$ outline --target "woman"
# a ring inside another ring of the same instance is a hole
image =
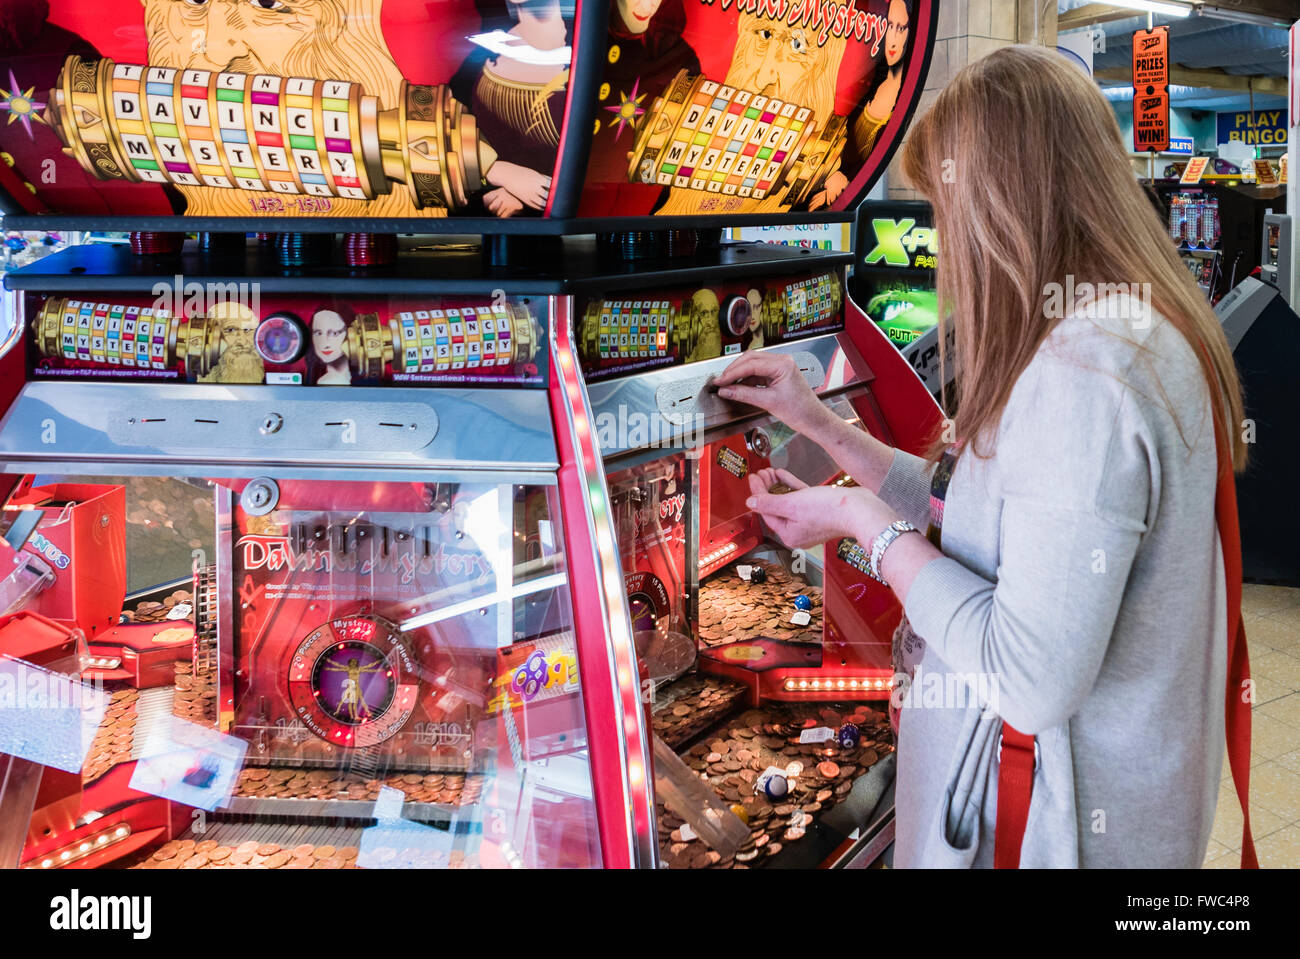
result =
[[[313,313],[311,320],[311,349],[307,357],[307,383],[317,385],[351,385],[351,374],[347,349],[347,330],[356,316],[347,305],[341,304],[335,309],[322,306]]]
[[[526,212],[539,214],[546,207],[559,144],[567,95],[570,49],[570,24],[557,0],[493,0],[479,6],[483,14],[483,38],[496,38],[492,46],[479,46],[465,61],[449,83],[455,97],[469,107],[485,140],[498,152],[499,159],[486,174],[489,189],[479,198],[486,212],[503,218]]]
[[[898,451],[840,421],[818,402],[789,361],[747,353],[718,378],[722,397],[767,408],[822,445],[861,486],[804,488],[779,496],[764,491],[778,480],[797,485],[790,474],[765,471],[751,481],[752,507],[793,548],[853,535],[867,549],[885,546],[876,568],[904,606],[905,618],[895,638],[895,672],[915,675],[899,716],[896,863],[909,866],[991,866],[994,862],[1002,723],[1034,738],[1037,763],[1020,865],[1199,867],[1210,837],[1223,756],[1226,625],[1225,575],[1215,521],[1216,439],[1225,449],[1223,466],[1243,466],[1242,401],[1232,357],[1218,324],[1132,175],[1116,121],[1096,85],[1051,50],[1017,46],[999,50],[960,72],[913,128],[902,159],[908,179],[932,200],[941,247],[938,264],[939,301],[952,303],[961,375],[956,413],[928,460]],[[1136,285],[1137,298],[1120,291],[1063,304],[1061,290],[1125,282]],[[882,545],[879,534],[901,518],[941,534],[942,553],[924,536],[904,532]]]
[[[911,46],[912,32],[910,28],[911,9],[908,0],[891,0],[888,7],[886,33],[882,54],[876,61],[871,79],[863,97],[863,105],[852,122],[852,137],[859,164],[868,158],[880,132],[892,116],[901,88]]]

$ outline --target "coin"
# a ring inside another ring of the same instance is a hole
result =
[[[257,845],[254,851],[257,856],[264,857],[268,857],[274,854],[280,850],[279,845],[271,843]]]
[[[833,779],[837,777],[839,773],[839,766],[835,763],[828,760],[818,764],[817,769],[820,775],[827,779]]]
[[[218,846],[210,851],[208,855],[211,862],[216,863],[223,862],[229,858],[234,850],[227,846]]]
[[[332,845],[327,844],[316,847],[313,853],[314,858],[319,859],[328,858],[334,856],[336,852],[336,848]]]

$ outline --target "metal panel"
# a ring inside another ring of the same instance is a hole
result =
[[[275,466],[340,467],[380,466],[387,469],[516,470],[555,470],[558,463],[545,392],[539,390],[393,389],[355,388],[306,400],[300,387],[39,382],[26,385],[0,425],[0,463],[42,462],[144,464],[174,463],[219,464],[225,467],[257,466],[260,474]]]
[[[706,386],[738,356],[734,355],[692,364],[689,368],[673,367],[589,385],[588,392],[594,414],[594,424],[602,455],[608,458],[644,448],[680,448],[698,443],[704,431],[763,415],[753,407],[723,401]],[[871,380],[872,375],[845,334],[825,335],[766,348],[765,352],[792,355],[816,392],[824,397]],[[629,442],[637,433],[645,437],[645,442]]]

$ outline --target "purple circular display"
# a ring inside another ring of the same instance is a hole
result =
[[[393,672],[382,652],[370,643],[351,640],[337,643],[323,650],[313,665],[311,687],[317,703],[324,712],[340,723],[356,726],[378,719],[392,704],[397,689]]]

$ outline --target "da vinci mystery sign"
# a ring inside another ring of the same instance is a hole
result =
[[[1134,150],[1159,152],[1169,149],[1170,135],[1168,82],[1169,68],[1168,26],[1161,26],[1148,30],[1138,30],[1133,35],[1133,128]]]

